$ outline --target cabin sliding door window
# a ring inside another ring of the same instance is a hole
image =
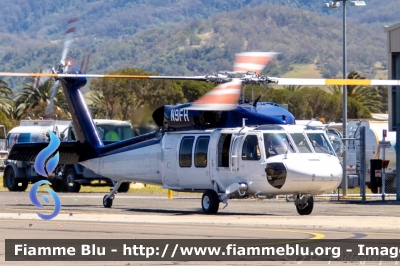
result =
[[[195,153],[194,157],[195,167],[198,167],[203,168],[207,166],[207,158],[208,148],[210,137],[206,136],[201,136],[197,138],[197,139],[195,147]]]
[[[191,167],[192,165],[192,149],[193,147],[194,137],[184,137],[181,142],[179,156],[179,163],[180,167]]]

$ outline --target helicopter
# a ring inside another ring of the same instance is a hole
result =
[[[78,163],[98,174],[106,176],[115,181],[114,187],[103,199],[103,206],[107,208],[112,207],[118,187],[124,182],[136,182],[159,185],[170,190],[202,193],[201,205],[204,214],[217,214],[221,202],[228,206],[229,199],[254,197],[265,198],[270,195],[284,195],[293,194],[296,209],[299,215],[308,215],[312,213],[315,195],[331,191],[337,188],[342,178],[342,167],[325,131],[317,128],[291,123],[284,117],[275,117],[262,115],[238,105],[242,86],[247,82],[270,83],[282,85],[354,85],[358,83],[376,85],[398,85],[399,81],[380,80],[300,79],[274,78],[260,75],[262,68],[257,62],[270,55],[263,53],[245,53],[237,56],[241,68],[245,66],[245,71],[237,70],[233,73],[226,73],[208,76],[185,77],[173,76],[144,76],[83,74],[80,70],[64,62],[69,45],[65,45],[60,62],[51,74],[43,73],[20,73],[0,72],[0,76],[42,76],[55,78],[62,86],[72,118],[76,141],[61,142],[58,148],[59,164],[73,164]],[[159,79],[183,79],[216,81],[219,85],[196,101],[178,106],[162,106],[153,113],[153,117],[160,130],[121,141],[103,142],[96,129],[80,89],[87,83],[87,78],[136,78]],[[48,146],[48,142],[41,143],[15,143],[9,153],[9,160],[26,161],[34,161],[39,152]]]

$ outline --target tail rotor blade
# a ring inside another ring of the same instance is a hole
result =
[[[57,89],[59,85],[59,80],[55,81],[51,91],[50,100],[48,105],[45,111],[46,116],[47,115],[51,114],[54,106],[54,101],[57,91]]]
[[[85,57],[83,57],[81,62],[80,69],[81,71],[83,69],[85,61]]]
[[[75,27],[70,27],[70,23],[71,24],[79,20],[77,19],[79,18],[73,18],[69,20],[68,20],[67,24],[69,28],[67,29],[66,34],[66,38],[64,42],[64,46],[61,58],[61,62],[65,62],[68,52],[70,46],[72,42],[73,36],[74,31],[75,33]]]
[[[91,52],[88,53],[90,54],[88,54],[85,66],[83,70],[83,73],[87,73],[87,71],[89,66],[91,54]]]
[[[41,77],[40,76],[36,78],[36,87],[34,88],[38,89],[39,88],[40,80]],[[40,67],[40,72],[38,73],[43,73],[43,69],[41,68]]]
[[[254,72],[258,75],[259,75],[268,63],[274,58],[277,53],[271,52],[243,52],[245,53],[240,53],[235,55],[234,71],[242,71],[246,72],[250,71]]]

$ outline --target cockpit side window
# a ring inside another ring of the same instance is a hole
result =
[[[309,136],[310,141],[313,146],[316,153],[321,153],[334,154],[334,153],[331,146],[330,146],[328,141],[323,133],[307,133],[308,138]]]
[[[313,153],[313,152],[310,146],[307,141],[305,135],[304,137],[303,133],[290,133],[291,136],[300,153]]]
[[[260,148],[258,143],[258,139],[256,135],[248,135],[244,141],[242,148],[242,160],[254,160],[256,161],[261,159],[261,155]]]
[[[293,145],[290,141],[286,133],[264,133],[264,146],[266,154],[266,158],[277,155],[288,153],[294,153],[295,151],[293,147]]]

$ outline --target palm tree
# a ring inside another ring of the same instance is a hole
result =
[[[12,105],[2,110],[7,117],[8,118],[12,120],[20,120],[22,117],[23,119],[24,111],[22,107],[24,106],[20,105],[18,109],[15,105],[15,104]]]
[[[341,95],[342,93],[342,86],[338,85],[331,85],[333,86],[328,86],[328,88],[331,92],[332,94],[337,95]]]
[[[23,83],[23,88],[16,100],[16,105],[17,109],[23,110],[24,112],[37,106],[43,104],[48,105],[50,101],[51,92],[53,88],[54,83],[54,79],[49,79],[43,82],[35,82],[35,79],[29,78],[27,83]],[[68,114],[68,108],[65,96],[62,90],[61,86],[57,87],[57,91],[56,95],[54,99],[54,106],[57,110],[61,110],[63,113]]]
[[[347,85],[347,96],[354,98],[358,102],[359,102],[367,108],[372,112],[379,112],[382,107],[381,97],[376,87],[372,86],[358,85]],[[347,79],[365,79],[367,78],[357,71],[351,71],[348,75]],[[342,94],[342,86],[335,85],[328,87],[330,91],[334,94]]]
[[[14,103],[12,99],[9,97],[13,95],[13,94],[12,90],[9,87],[8,83],[2,80],[0,80],[0,110],[6,113],[5,109],[6,110],[13,107],[14,105]]]

